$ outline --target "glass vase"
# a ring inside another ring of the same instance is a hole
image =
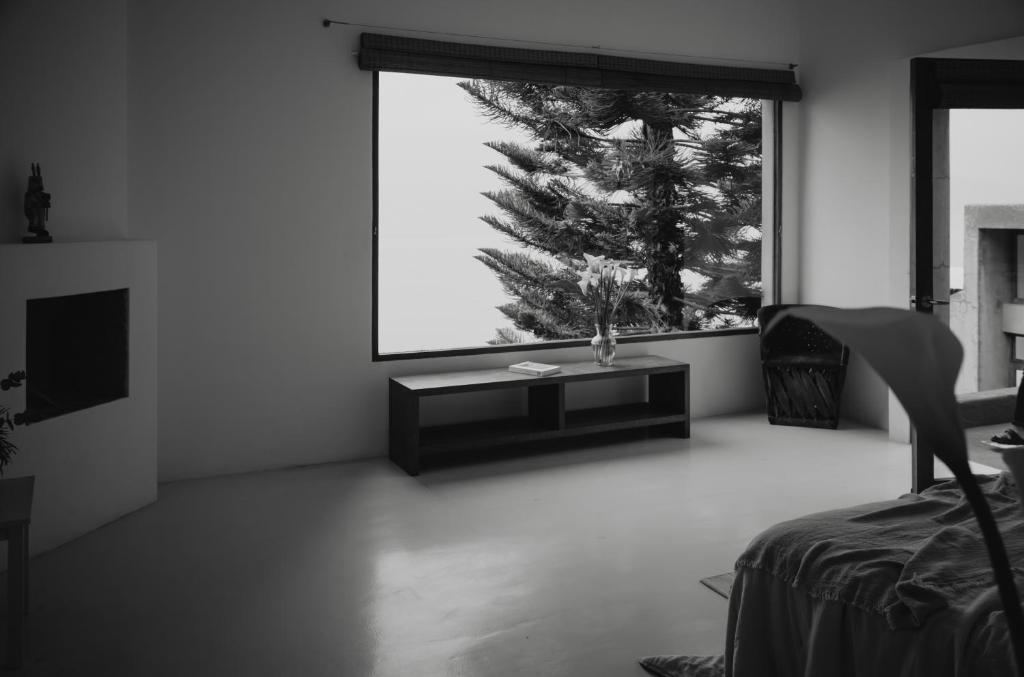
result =
[[[591,343],[594,355],[594,360],[597,365],[604,367],[608,367],[613,366],[616,350],[616,341],[613,331],[613,326],[609,325],[602,329],[601,325],[595,325],[596,335],[592,338]]]

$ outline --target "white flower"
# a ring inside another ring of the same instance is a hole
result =
[[[605,255],[594,256],[584,253],[583,255],[587,265],[587,272],[600,273],[605,265]]]
[[[578,272],[579,278],[578,284],[583,295],[587,298],[595,314],[595,321],[600,327],[605,328],[614,321],[614,313],[635,276],[635,269],[627,266],[631,262],[607,259],[604,255],[595,256],[584,253],[585,268]]]

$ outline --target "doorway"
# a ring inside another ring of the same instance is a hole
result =
[[[1024,109],[975,109],[957,108],[935,112],[937,116],[944,115],[947,119],[948,166],[949,294],[948,318],[944,317],[964,348],[964,360],[956,385],[957,394],[980,393],[1016,387],[1020,381],[1024,351],[1024,277],[1020,269],[1024,259],[1024,174],[1020,167],[1020,158],[1024,157]],[[936,214],[936,227],[940,227],[941,215]],[[937,124],[937,138],[941,132]]]
[[[1011,129],[1013,113],[1024,123],[1024,102],[1024,61],[920,58],[911,60],[913,147],[913,213],[911,277],[911,302],[918,312],[932,314],[949,324],[965,348],[965,362],[957,383],[958,398],[973,408],[980,401],[991,423],[1009,420],[1006,403],[1011,407],[1024,345],[1011,330],[1019,327],[1024,338],[1024,304],[1020,305],[1021,326],[1014,325],[1018,298],[1024,298],[1024,289],[1018,289],[1018,262],[1024,260],[1024,214],[1024,173],[1008,168],[1001,179],[1017,187],[994,196],[991,191],[970,187],[970,183],[993,184],[991,172],[1005,154],[1010,161],[1016,158],[1007,139],[984,140],[977,125],[999,124],[1005,133],[1024,139],[1024,133]],[[933,456],[913,435],[913,491],[919,491],[934,483]]]

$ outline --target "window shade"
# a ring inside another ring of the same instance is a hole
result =
[[[915,85],[915,93],[922,104],[932,108],[1024,108],[1024,61],[1004,60],[916,58],[912,60],[912,79]]]
[[[792,70],[732,67],[681,63],[584,53],[526,49],[456,43],[365,33],[361,37],[359,65],[363,70],[409,72],[413,73],[502,80],[518,80],[564,85],[654,91],[689,92],[721,96],[788,101],[800,101],[802,94]]]

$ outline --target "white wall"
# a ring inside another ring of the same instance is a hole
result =
[[[156,239],[160,258],[160,478],[165,479],[381,455],[386,447],[386,377],[391,374],[503,364],[516,358],[571,359],[567,351],[378,363],[370,361],[370,76],[354,67],[358,27],[321,27],[323,17],[368,24],[668,53],[690,58],[798,62],[806,101],[787,108],[788,171],[787,188],[786,248],[799,254],[785,257],[787,300],[854,306],[905,303],[909,201],[909,133],[900,111],[906,96],[903,60],[929,51],[1024,34],[1024,7],[1008,0],[869,2],[775,0],[698,3],[652,0],[642,3],[447,0],[429,3],[404,0],[359,4],[326,0],[162,3],[155,0],[33,3],[23,0],[0,5],[0,86],[14,95],[0,112],[5,242],[16,239],[26,163],[40,161],[54,201],[51,230],[75,239]],[[745,410],[761,406],[755,336],[652,343],[622,349],[675,356],[693,363],[695,416]],[[886,426],[885,388],[856,362],[850,376],[844,410],[872,425]]]
[[[977,44],[956,47],[929,53],[921,56],[938,58],[989,59],[1020,60],[1024,58],[1024,37],[1018,36],[1010,38]]]
[[[506,364],[520,359],[587,359],[587,350],[371,363],[371,76],[357,69],[354,54],[360,28],[320,26],[323,16],[351,22],[690,55],[788,62],[796,55],[793,0],[719,2],[685,7],[670,1],[644,2],[642,10],[621,2],[469,2],[462,0],[426,3],[409,0],[368,3],[187,0],[175,3],[140,1],[129,6],[129,213],[133,236],[160,242],[160,459],[162,480],[386,454],[386,378],[392,374]],[[622,354],[653,352],[692,362],[695,415],[755,409],[762,403],[756,336],[623,346]]]
[[[50,0],[46,2],[10,1],[0,2],[0,88],[4,92],[0,112],[0,243],[17,242],[28,233],[22,204],[31,163],[40,163],[46,190],[53,196],[47,227],[57,242],[116,239],[127,237],[126,202],[127,176],[126,136],[126,27],[125,0]]]
[[[47,550],[156,499],[157,488],[156,389],[156,255],[153,243],[104,242],[127,238],[127,21],[125,0],[55,0],[44,2],[0,2],[0,91],[4,92],[0,113],[0,374],[25,367],[25,299],[122,287],[130,287],[130,352],[129,397],[15,430],[11,435],[20,450],[5,473],[7,477],[36,474],[31,551]],[[53,198],[47,225],[55,244],[22,245],[19,240],[28,233],[22,205],[31,163],[40,163],[45,186]],[[4,393],[0,403],[16,412],[24,409],[24,391]]]
[[[123,240],[42,245],[0,244],[0,318],[0,356],[25,355],[26,327],[25,300],[128,288],[128,396],[14,429],[10,436],[19,449],[5,472],[5,477],[36,475],[32,514],[32,552],[50,549],[157,499],[157,321],[156,302],[157,287],[156,244]],[[25,411],[27,386],[2,394],[2,404],[13,412]],[[24,367],[31,383],[32,367],[21,362],[3,364],[2,374]]]
[[[879,0],[858,3],[808,0],[802,3],[799,26],[801,40],[800,75],[806,96],[801,107],[801,184],[800,298],[805,302],[851,307],[881,305],[908,307],[909,289],[910,190],[909,58],[940,49],[1024,34],[1024,4],[1002,0],[986,0],[968,4],[947,0],[908,0],[898,3]],[[846,413],[871,425],[887,427],[891,412],[884,384],[861,362],[855,359],[850,371],[844,406]]]

